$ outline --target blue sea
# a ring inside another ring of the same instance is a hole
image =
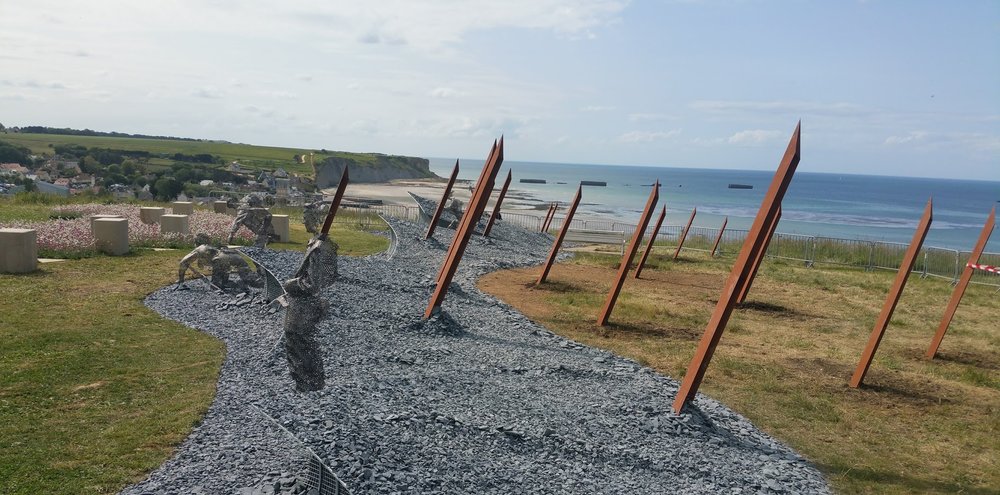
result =
[[[990,209],[1000,201],[1000,182],[819,173],[807,172],[800,164],[783,202],[783,213],[777,231],[788,233],[854,239],[909,243],[928,199],[933,197],[934,217],[924,246],[969,250],[977,240]],[[571,201],[581,180],[606,181],[607,187],[585,186],[578,215],[616,219],[625,222],[637,223],[650,191],[650,185],[657,179],[661,182],[660,204],[667,205],[666,225],[684,225],[693,207],[697,207],[696,226],[715,228],[728,216],[728,228],[745,229],[751,225],[775,171],[728,170],[631,166],[588,165],[505,161],[498,177],[498,187],[509,169],[513,172],[512,190],[519,190],[542,202]],[[476,180],[481,170],[482,160],[461,160],[459,179]],[[449,176],[455,160],[431,158],[430,170],[442,177]],[[988,252],[1000,252],[1000,233],[994,233],[987,247]],[[753,189],[728,189],[730,183],[753,185]],[[546,184],[519,183],[524,178],[546,180]]]

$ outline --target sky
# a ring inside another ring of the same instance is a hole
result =
[[[1000,1],[946,1],[594,0],[290,1],[220,0],[116,1],[0,0],[0,122],[6,126],[39,125],[226,140],[253,144],[436,157],[485,158],[494,139],[504,134],[506,160],[774,170],[797,122],[802,120],[802,171],[1000,180]]]

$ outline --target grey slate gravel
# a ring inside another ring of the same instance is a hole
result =
[[[330,316],[320,325],[328,385],[320,392],[296,394],[279,345],[283,311],[269,313],[259,301],[211,291],[204,284],[190,283],[191,291],[160,290],[147,298],[147,305],[163,315],[223,339],[228,349],[215,400],[207,416],[172,458],[143,481],[121,493],[275,493],[300,493],[307,445],[357,494],[438,493],[614,494],[707,493],[830,493],[822,474],[792,451],[759,431],[744,418],[702,395],[683,416],[669,411],[678,383],[626,359],[558,337],[475,287],[475,278],[499,269],[540,264],[551,245],[551,237],[498,222],[489,239],[474,235],[440,314],[424,322],[420,320],[453,230],[439,228],[432,241],[421,240],[427,226],[389,219],[399,241],[392,257],[340,258],[340,279],[323,294],[331,301]],[[296,269],[303,253],[246,248],[246,252],[284,280]],[[285,427],[295,438],[272,425],[257,408]]]

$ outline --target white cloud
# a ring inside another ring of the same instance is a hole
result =
[[[615,110],[616,108],[615,106],[601,105],[591,105],[580,108],[582,112],[606,112]]]
[[[258,94],[265,97],[279,99],[297,99],[298,95],[294,93],[286,91],[276,90],[267,90],[263,91],[259,91]]]
[[[691,103],[691,108],[701,111],[720,114],[731,113],[763,113],[798,116],[819,115],[842,116],[862,116],[871,114],[873,110],[860,105],[842,102],[836,103],[828,103],[801,101],[738,101],[716,100],[699,100]]]
[[[727,139],[727,143],[742,146],[756,146],[763,145],[781,138],[786,134],[781,131],[773,130],[765,130],[756,129],[752,130],[746,130],[740,131],[734,134]]]
[[[627,132],[618,137],[618,142],[629,143],[643,143],[666,140],[676,136],[681,133],[681,129],[673,129],[666,131],[633,131]]]
[[[202,87],[191,92],[191,96],[208,99],[219,99],[223,97],[223,93],[216,88],[212,87]]]
[[[429,96],[436,98],[449,98],[457,96],[460,94],[458,91],[452,88],[444,87],[439,87],[434,89],[429,92]]]
[[[677,117],[671,115],[656,113],[633,113],[628,116],[628,120],[632,122],[649,122],[656,121],[677,120]]]
[[[890,146],[910,146],[920,150],[928,150],[940,148],[951,148],[957,151],[963,148],[981,152],[1000,152],[1000,136],[981,133],[939,132],[919,131],[911,131],[904,135],[900,136],[893,135],[886,138],[884,144]]]
[[[479,138],[484,139],[495,138],[501,135],[516,136],[524,126],[534,119],[527,117],[489,117],[483,118],[467,116],[450,116],[431,119],[422,119],[406,122],[403,127],[403,132],[408,135],[424,138]]]
[[[929,133],[922,131],[913,131],[903,136],[890,136],[883,142],[887,145],[896,145],[924,141]]]

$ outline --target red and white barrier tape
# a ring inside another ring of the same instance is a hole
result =
[[[978,264],[968,263],[967,266],[976,269],[998,274],[1000,274],[1000,267]]]

